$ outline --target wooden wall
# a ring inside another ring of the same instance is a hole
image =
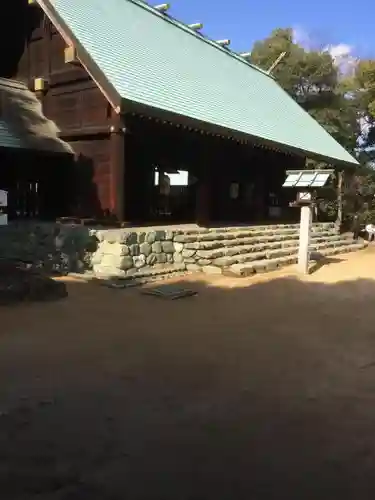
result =
[[[22,26],[14,31],[14,39],[7,42],[12,48],[11,58],[0,62],[0,76],[21,80],[32,88],[34,79],[42,77],[48,80],[48,90],[38,96],[42,102],[44,114],[50,119],[54,121],[60,130],[60,137],[70,143],[77,155],[77,182],[74,190],[78,203],[77,211],[84,212],[76,215],[94,216],[106,211],[113,212],[115,208],[111,182],[112,177],[111,168],[110,127],[113,120],[113,112],[106,99],[87,73],[80,65],[65,64],[64,57],[65,42],[38,6],[27,6],[27,0],[13,0],[13,16]],[[79,185],[82,192],[78,191]]]

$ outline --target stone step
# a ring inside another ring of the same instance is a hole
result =
[[[199,263],[199,260],[207,261],[211,261],[212,264],[222,266],[227,264],[222,264],[221,261],[243,254],[251,254],[260,252],[265,253],[265,252],[280,249],[287,249],[293,247],[298,246],[298,237],[293,239],[281,240],[268,241],[263,243],[256,243],[233,246],[227,246],[221,245],[220,247],[210,250],[199,250],[189,249],[185,247],[182,254],[186,262],[190,263],[191,258]],[[327,237],[313,236],[311,240],[312,244],[323,244],[327,242],[334,244],[340,241],[353,241],[345,237],[344,238],[337,235],[333,235]]]
[[[245,231],[247,232],[256,231],[254,232],[271,231],[277,231],[285,229],[299,230],[299,223],[293,223],[291,224],[276,224],[240,226],[217,227],[205,228],[178,229],[173,231],[177,235],[201,235],[213,233],[224,233],[229,234],[233,232]],[[336,231],[334,223],[325,223],[313,222],[313,229],[329,231]]]
[[[275,242],[281,242],[294,241],[299,239],[299,232],[288,234],[277,234],[261,236],[246,236],[239,238],[209,241],[200,241],[185,243],[184,249],[189,250],[215,250],[219,248],[247,245],[260,244],[265,244]],[[342,236],[328,231],[324,231],[320,232],[316,232],[311,235],[313,240],[319,239],[323,240],[332,239],[338,239]]]
[[[232,276],[245,277],[253,274],[271,271],[288,265],[297,263],[298,259],[296,253],[290,255],[277,257],[269,259],[262,259],[250,262],[239,263],[231,265],[229,268],[224,270],[223,274]],[[366,247],[366,243],[352,243],[331,248],[327,248],[319,251],[319,256],[327,257],[342,253],[347,253],[360,250]]]
[[[299,225],[293,226],[282,226],[273,229],[271,226],[242,228],[233,228],[230,230],[226,231],[222,229],[218,230],[213,230],[206,232],[192,232],[176,233],[174,237],[174,241],[180,243],[188,244],[200,242],[208,242],[239,239],[253,237],[278,236],[280,237],[299,234]],[[320,226],[312,226],[312,234],[324,232],[328,234],[336,235],[338,234],[336,230],[332,228],[323,228]]]

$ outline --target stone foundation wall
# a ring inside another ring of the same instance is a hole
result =
[[[91,263],[93,271],[97,274],[117,276],[132,276],[152,268],[161,268],[175,265],[181,270],[183,259],[182,253],[183,245],[179,244],[175,242],[176,233],[168,230],[146,231],[131,231],[124,229],[112,230],[101,230],[93,231],[98,241],[98,246],[96,251],[91,255]]]
[[[201,229],[164,229],[160,230],[146,229],[107,229],[55,223],[13,223],[8,226],[0,226],[0,258],[12,259],[25,262],[33,267],[43,269],[47,272],[62,273],[92,271],[99,276],[131,277],[149,273],[171,272],[183,270],[213,272],[230,264],[232,255],[247,252],[250,244],[252,251],[260,251],[270,241],[289,239],[288,234],[294,233],[297,237],[297,225],[276,225],[253,228]],[[332,230],[329,224],[321,224],[316,229]]]
[[[174,240],[177,236],[176,232],[167,230],[147,231],[123,229],[113,229],[91,228],[80,225],[72,225],[55,223],[19,222],[0,227],[0,259],[9,259],[23,262],[31,267],[59,274],[64,274],[72,272],[79,273],[92,270],[98,275],[123,276],[132,276],[148,270],[167,268],[172,272],[174,265],[180,272],[184,267],[183,245]]]
[[[91,254],[97,249],[97,242],[96,238],[89,229],[79,225],[71,226],[52,223],[26,222],[19,222],[0,227],[0,259],[9,259],[22,262],[36,269],[42,269],[48,272],[64,274],[71,272],[83,272],[91,266]]]

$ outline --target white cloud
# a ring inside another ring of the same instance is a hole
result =
[[[303,47],[307,50],[311,50],[313,45],[312,42],[311,35],[305,30],[301,27],[297,27],[293,28],[293,42],[302,46]]]
[[[354,55],[354,47],[346,43],[332,44],[328,43],[322,44],[320,40],[315,37],[310,33],[301,27],[297,27],[293,29],[293,35],[294,42],[299,44],[307,50],[319,50],[330,53],[336,66],[340,69],[340,72],[346,75],[352,74],[357,64],[357,59]]]
[[[336,45],[329,45],[323,49],[330,53],[336,66],[340,69],[341,73],[347,75],[351,75],[355,70],[357,63],[357,59],[353,54],[354,47],[344,43],[341,43]]]

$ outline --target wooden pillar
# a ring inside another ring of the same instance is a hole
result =
[[[199,225],[209,227],[211,220],[212,197],[211,180],[211,166],[208,158],[205,158],[200,170],[198,183],[197,187],[196,202],[196,220]]]
[[[118,221],[126,221],[126,205],[127,201],[125,197],[126,189],[125,150],[125,135],[126,133],[124,117],[113,110],[112,113],[112,120],[110,140],[110,159],[111,163],[110,170],[110,188],[111,210],[113,216],[115,216]]]

